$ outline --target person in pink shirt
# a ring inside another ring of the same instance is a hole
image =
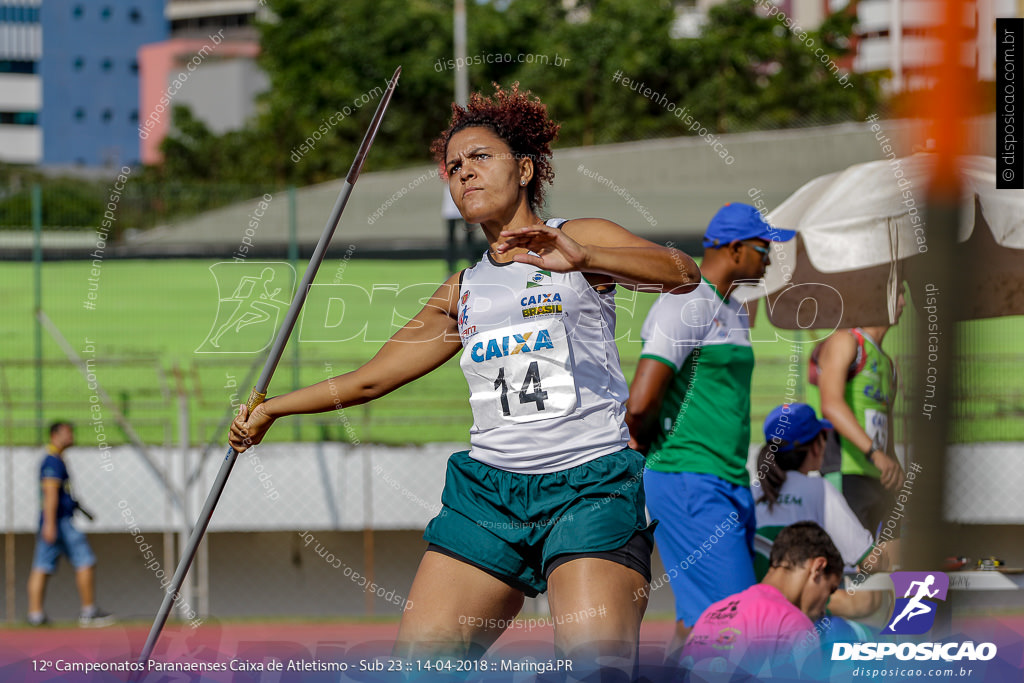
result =
[[[697,620],[683,647],[681,665],[683,669],[694,672],[719,672],[743,670],[757,676],[791,674],[809,657],[818,653],[818,640],[813,623],[823,615],[829,598],[839,585],[843,570],[843,559],[828,534],[817,523],[806,521],[790,525],[781,531],[772,546],[769,570],[761,582],[711,605]]]

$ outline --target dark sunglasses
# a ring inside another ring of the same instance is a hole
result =
[[[769,264],[771,252],[769,248],[761,246],[759,244],[743,241],[739,243],[751,248],[761,254],[762,263]]]

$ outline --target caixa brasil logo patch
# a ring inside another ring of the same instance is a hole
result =
[[[893,582],[896,598],[892,616],[881,634],[886,635],[898,634],[905,635],[924,634],[933,627],[938,602],[945,601],[949,585],[948,575],[940,572],[895,572],[890,575]]]

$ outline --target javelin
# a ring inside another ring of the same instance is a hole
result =
[[[369,150],[379,129],[384,114],[398,81],[401,70],[400,66],[394,73],[359,148],[302,280],[279,330],[260,376],[246,404],[250,412],[264,401],[271,378],[278,364],[313,280],[324,257],[326,249],[334,233]],[[139,663],[145,665],[148,661],[191,564],[239,453],[230,447],[197,521],[159,610],[139,658]]]

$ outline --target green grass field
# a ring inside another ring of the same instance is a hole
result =
[[[227,308],[217,308],[236,285],[238,268],[221,277],[220,293],[211,260],[132,261],[108,260],[94,273],[91,262],[47,262],[42,269],[43,309],[79,355],[91,360],[94,376],[148,443],[178,443],[178,392],[188,396],[192,442],[202,444],[219,434],[217,427],[233,401],[246,399],[245,379],[252,367],[259,368],[277,324],[271,315],[236,332],[229,328],[215,349],[206,337],[226,321]],[[272,383],[271,394],[318,381],[353,368],[371,357],[390,333],[419,309],[419,302],[447,277],[441,261],[331,261],[322,266],[298,330]],[[322,439],[399,444],[467,440],[471,422],[467,388],[455,358],[435,372],[373,404],[334,414],[289,419],[274,427],[269,440]],[[968,417],[957,440],[1024,440],[1024,390],[1011,380],[1024,365],[1018,341],[1024,332],[1020,317],[971,323],[964,335],[970,342],[971,360],[960,365],[970,386],[956,402],[958,413]],[[5,405],[4,429],[7,443],[35,444],[35,330],[32,263],[5,263],[0,269],[0,296],[5,314],[0,333],[0,389]],[[762,311],[752,333],[758,362],[754,378],[752,437],[756,438],[761,420],[774,405],[804,394],[803,374],[811,344],[778,340]],[[43,331],[44,420],[70,419],[87,424],[92,391],[49,334]],[[620,290],[618,328],[620,354],[627,379],[631,379],[641,347],[640,327],[655,296]],[[894,330],[884,345],[903,362],[913,311],[909,309],[903,325]],[[127,440],[105,409],[106,438],[115,444]],[[789,359],[795,348],[801,355],[798,378],[792,378]],[[273,287],[281,286],[289,271],[278,263]],[[780,332],[786,338],[810,339],[809,333]],[[246,271],[257,276],[264,265],[246,263]],[[87,444],[92,430],[81,429],[79,443]],[[291,301],[288,286],[274,299]]]

